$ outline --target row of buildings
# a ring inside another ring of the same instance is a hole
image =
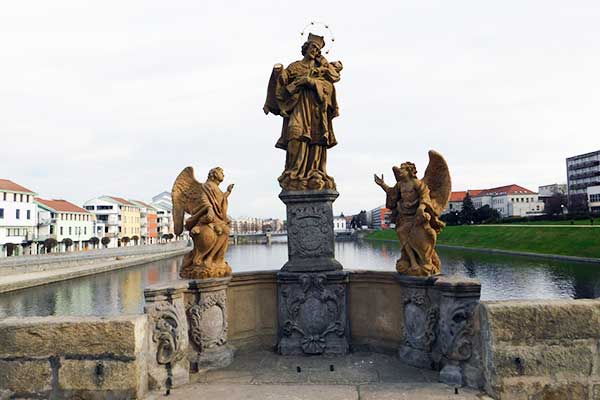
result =
[[[59,252],[65,249],[70,242],[72,250],[82,250],[91,247],[90,239],[94,237],[99,239],[108,238],[108,247],[116,247],[127,241],[148,244],[157,242],[165,235],[173,232],[172,206],[170,193],[164,192],[154,197],[150,203],[112,196],[101,196],[90,200],[79,206],[66,200],[45,199],[38,196],[36,192],[7,179],[0,179],[0,255],[6,256],[10,251],[14,254],[36,254],[44,251],[44,241],[50,238],[57,240]]]

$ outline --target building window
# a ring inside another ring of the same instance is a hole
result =
[[[16,219],[20,219],[20,211],[18,208],[16,211]]]
[[[49,233],[52,235],[53,233],[54,235],[54,226],[52,225],[50,225]]]
[[[84,227],[84,235],[87,235],[87,227]]]
[[[17,195],[15,192],[13,195],[13,201],[16,202],[17,200]]]
[[[20,202],[23,202],[23,194],[20,194]]]
[[[60,235],[63,235],[63,227],[60,227]]]
[[[29,221],[31,218],[31,212],[32,211],[28,210],[26,212],[26,217]]]
[[[6,201],[7,199],[7,193],[5,192],[3,192],[3,201]]]
[[[4,209],[2,208],[0,208],[0,219],[3,219],[4,217]]]
[[[68,232],[69,230],[69,234],[71,237],[72,233],[72,227],[69,227]]]

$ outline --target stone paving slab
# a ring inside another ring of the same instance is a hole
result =
[[[456,395],[453,387],[438,383],[438,372],[418,369],[401,363],[395,356],[373,353],[355,353],[344,356],[281,356],[269,351],[252,352],[236,354],[234,361],[228,368],[191,376],[193,383],[185,387],[173,389],[168,397],[161,393],[154,393],[147,398],[151,399],[178,400],[182,399],[233,400],[275,399],[288,400],[327,399],[388,400],[476,400],[489,399],[473,389],[460,388]]]

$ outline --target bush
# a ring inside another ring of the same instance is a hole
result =
[[[62,241],[65,246],[65,248],[68,252],[68,250],[73,244],[73,243],[72,239],[68,238],[66,238]]]
[[[52,249],[58,245],[58,243],[56,239],[52,238],[48,238],[43,242],[44,248],[46,253],[51,253]]]
[[[99,238],[95,237],[91,237],[89,241],[93,248],[96,248],[100,241]]]
[[[110,242],[110,238],[108,237],[104,237],[101,239],[101,243],[106,249],[107,247]]]
[[[133,235],[135,236],[132,236],[131,240],[133,240],[134,244],[137,245],[138,245],[139,237],[137,235]]]

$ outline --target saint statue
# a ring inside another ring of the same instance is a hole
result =
[[[232,191],[234,185],[230,184],[225,193],[220,190],[219,185],[224,179],[223,170],[219,167],[214,168],[209,171],[208,178],[204,184],[195,180],[193,167],[187,167],[179,175],[175,181],[172,189],[173,215],[176,235],[180,235],[183,231],[185,214],[190,215],[185,221],[185,229],[189,231],[193,241],[194,247],[192,251],[184,256],[180,272],[180,276],[185,279],[201,279],[222,277],[231,275],[231,268],[224,259],[228,244],[230,228],[230,221],[227,216],[228,198]]]
[[[392,168],[397,183],[391,187],[385,184],[383,177],[374,176],[375,183],[381,187],[386,193],[386,208],[391,209],[391,218],[396,226],[396,231],[401,247],[401,256],[396,265],[397,271],[402,274],[414,276],[428,276],[440,274],[441,263],[435,248],[437,236],[445,225],[439,218],[443,210],[448,204],[451,191],[451,180],[448,167],[443,157],[437,152],[429,150],[429,164],[422,179],[418,179],[416,165],[410,162],[406,162]]]
[[[334,83],[340,81],[341,62],[328,62],[321,52],[325,44],[323,37],[309,33],[307,40],[302,47],[303,59],[292,63],[285,70],[281,64],[275,64],[270,78],[265,105],[263,109],[266,114],[270,113],[284,117],[281,135],[275,146],[286,151],[286,159],[285,168],[278,180],[283,190],[316,190],[336,188],[334,178],[328,175],[326,170],[327,150],[337,144],[332,125],[332,119],[339,115]]]

